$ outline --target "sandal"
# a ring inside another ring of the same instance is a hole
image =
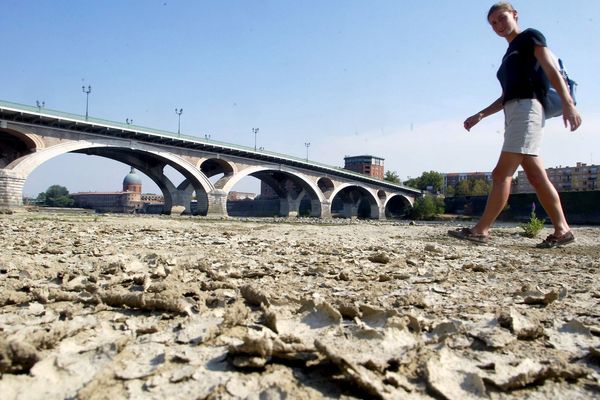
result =
[[[469,241],[481,244],[487,243],[490,239],[490,235],[477,234],[473,232],[470,228],[459,228],[461,229],[452,230],[448,231],[448,235],[457,239]]]
[[[554,234],[550,234],[547,238],[537,245],[535,246],[538,248],[552,248],[568,244],[574,242],[575,238],[572,231],[568,231],[568,232],[560,236],[555,236]]]

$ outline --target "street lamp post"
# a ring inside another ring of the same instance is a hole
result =
[[[82,90],[85,94],[86,92],[86,111],[85,116],[86,122],[88,119],[88,115],[89,99],[89,95],[91,92],[91,87],[89,84],[86,90],[85,86],[82,86]]]
[[[128,125],[132,125],[133,123],[133,119],[131,119],[127,118],[126,120],[126,124]]]
[[[254,133],[254,149],[256,152],[257,148],[257,135],[259,131],[259,128],[252,128],[252,132]]]
[[[44,101],[40,102],[39,100],[36,100],[36,105],[38,109],[38,112],[41,112],[41,108],[45,107],[45,103]]]
[[[175,112],[178,116],[178,135],[180,135],[180,127],[181,115],[183,111],[183,109],[181,108],[177,109],[176,107]]]
[[[308,153],[309,155],[308,150],[311,144],[310,142],[305,142],[306,152],[306,161],[308,161],[309,157],[308,155]]]

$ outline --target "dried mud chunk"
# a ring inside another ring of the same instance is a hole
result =
[[[286,343],[272,334],[267,334],[260,336],[247,335],[243,337],[243,343],[239,345],[233,345],[229,347],[229,354],[232,358],[233,364],[239,368],[262,368],[274,357],[285,359],[307,360],[315,358],[314,353],[314,348],[306,346],[301,343]]]
[[[506,363],[495,364],[495,373],[486,375],[488,376],[483,379],[487,382],[491,383],[503,391],[509,391],[526,387],[532,384],[538,384],[548,379],[560,378],[570,380],[578,379],[586,374],[585,368],[575,365],[568,365],[563,361],[555,360],[546,365],[540,362],[529,359],[524,359],[517,366]]]
[[[25,342],[14,340],[8,341],[4,339],[0,339],[0,373],[21,373],[28,372],[39,359],[36,349],[30,344]]]
[[[476,399],[487,398],[486,388],[477,368],[467,359],[458,356],[445,347],[439,351],[439,355],[429,360],[426,365],[427,382],[432,391],[440,395],[446,399]]]
[[[119,356],[119,360],[115,364],[115,376],[120,379],[127,380],[143,378],[154,374],[156,370],[164,364],[166,359],[164,345],[155,343],[144,343],[146,344],[135,345],[125,348]]]
[[[259,306],[262,304],[269,307],[270,303],[268,296],[262,291],[258,289],[251,285],[245,285],[240,288],[241,296],[251,305],[255,306]]]
[[[343,317],[348,319],[352,319],[356,317],[360,317],[361,313],[358,306],[356,304],[348,303],[342,303],[337,305],[337,308],[340,313]]]
[[[390,259],[390,258],[387,254],[383,253],[377,253],[368,257],[368,260],[375,263],[385,264],[389,263]]]
[[[513,308],[512,308],[507,311],[502,311],[498,317],[498,321],[501,327],[508,329],[520,339],[536,339],[544,334],[544,330],[540,323],[536,318],[524,316]]]
[[[337,351],[332,347],[317,339],[314,343],[316,349],[326,358],[338,367],[347,378],[374,398],[386,399],[397,398],[404,398],[408,393],[400,387],[394,387],[393,385],[387,384],[384,376],[361,365],[350,361],[344,355]]]
[[[31,297],[30,295],[26,293],[8,289],[9,290],[4,290],[0,291],[0,307],[8,305],[22,304],[30,301]]]
[[[532,291],[527,285],[522,288],[520,293],[516,293],[523,298],[523,303],[530,305],[547,305],[551,303],[564,296],[564,290],[559,291],[557,290],[552,290],[546,293],[537,288]],[[561,293],[563,293],[563,296],[561,297]]]
[[[173,312],[180,314],[191,314],[189,304],[177,294],[169,291],[158,293],[143,293],[139,292],[135,293],[125,292],[105,292],[100,294],[100,298],[104,304],[115,307],[120,307],[125,306],[131,308],[145,310]]]
[[[201,315],[196,317],[192,320],[187,322],[182,326],[175,339],[176,343],[187,343],[195,345],[202,343],[216,336],[219,330],[219,327],[222,322],[222,318],[215,317],[210,315]]]

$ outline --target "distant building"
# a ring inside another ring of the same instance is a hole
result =
[[[599,189],[597,180],[598,176],[599,165],[588,165],[585,163],[577,162],[575,167],[561,166],[546,169],[548,177],[551,182],[559,192],[568,191],[590,191]],[[529,182],[524,171],[519,171],[516,182],[513,187],[513,193],[531,193],[535,191]]]
[[[384,160],[385,159],[369,155],[363,155],[359,156],[346,156],[344,159],[345,163],[344,168],[352,171],[357,172],[377,178],[384,179]]]
[[[257,196],[257,194],[256,193],[246,192],[230,191],[228,194],[227,200],[232,201],[250,200],[254,200]]]
[[[72,193],[71,195],[74,200],[74,207],[93,209],[99,212],[129,213],[136,212],[143,212],[148,204],[161,205],[164,201],[163,196],[152,194],[141,194],[142,182],[140,177],[136,172],[136,170],[132,167],[129,174],[123,179],[123,191],[119,192],[86,192]]]
[[[447,193],[447,188],[451,187],[456,189],[458,185],[461,181],[468,180],[483,180],[487,182],[492,182],[492,172],[460,172],[458,173],[448,173],[442,174],[444,179],[443,189],[443,193]]]

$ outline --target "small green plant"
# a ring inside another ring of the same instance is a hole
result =
[[[545,220],[541,219],[538,219],[535,212],[535,203],[532,203],[532,209],[528,223],[521,224],[520,228],[524,230],[523,235],[529,238],[533,238],[537,236],[539,232],[543,229]]]

